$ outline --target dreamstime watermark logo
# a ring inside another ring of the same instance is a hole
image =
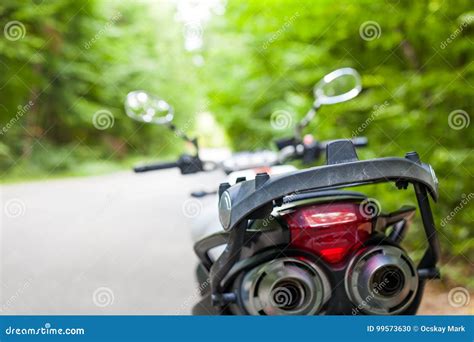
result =
[[[389,102],[385,101],[382,105],[374,105],[371,114],[357,129],[353,130],[351,135],[353,138],[358,136],[363,132],[364,132],[367,127],[389,106]]]
[[[110,28],[113,24],[122,18],[122,13],[118,12],[116,12],[106,23],[91,39],[84,43],[83,47],[87,50],[91,48]]]
[[[368,219],[371,219],[377,216],[378,216],[381,211],[381,207],[380,203],[376,200],[372,198],[367,198],[360,203],[359,207],[359,211],[362,216]]]
[[[465,306],[467,306],[470,302],[470,296],[469,292],[466,288],[462,287],[458,287],[451,289],[448,294],[448,301],[451,306],[455,308],[459,308]]]
[[[179,138],[184,136],[188,130],[192,128],[196,121],[195,117],[196,118],[201,113],[209,111],[209,108],[210,102],[207,100],[200,105],[196,111],[194,116],[186,121],[184,124],[182,124],[180,128],[175,128],[174,133],[175,136]]]
[[[270,304],[275,307],[282,308],[292,305],[295,299],[291,290],[286,287],[276,287],[271,291],[270,296]]]
[[[205,293],[210,286],[210,278],[207,278],[206,280],[199,284],[198,288],[195,289],[194,293],[186,298],[179,309],[177,315],[187,314],[186,313],[186,312],[190,306],[194,305],[201,297],[203,293]]]
[[[26,34],[26,29],[23,23],[19,21],[14,20],[7,23],[4,28],[4,35],[6,39],[12,41],[16,41],[24,38]]]
[[[265,227],[269,226],[275,219],[276,218],[272,215],[270,215],[270,216],[262,220],[262,226]]]
[[[17,198],[14,198],[7,201],[4,206],[4,212],[7,217],[11,218],[15,218],[20,217],[24,215],[26,211],[26,207],[25,203],[21,200]]]
[[[45,323],[44,325],[38,328],[28,327],[16,327],[8,326],[4,331],[6,335],[85,335],[85,328],[55,328],[49,323]]]
[[[451,112],[448,116],[448,123],[449,127],[455,130],[460,130],[466,128],[470,125],[470,117],[468,113],[466,111],[458,109]]]
[[[106,110],[98,110],[93,116],[92,122],[95,128],[99,130],[105,130],[109,128],[113,127],[114,123],[115,120],[113,115],[110,111]]]
[[[274,215],[269,215],[268,217],[264,218],[261,222],[262,226],[265,227],[269,226],[276,218]],[[289,203],[293,201],[298,194],[298,192],[294,192],[284,197],[284,203]]]
[[[174,136],[178,138],[183,138],[181,137],[186,136],[186,131],[188,131],[195,123],[195,119],[194,117],[189,119],[179,128],[176,127],[173,131]]]
[[[105,307],[109,306],[113,304],[115,299],[113,291],[110,288],[106,287],[98,287],[94,292],[92,296],[92,300],[95,306],[103,308],[104,307]]]
[[[452,220],[474,197],[474,193],[470,192],[467,196],[466,194],[462,194],[462,199],[458,205],[445,217],[441,220],[441,226],[444,227],[448,224],[448,222]]]
[[[32,278],[28,278],[22,286],[21,286],[2,304],[0,308],[0,312],[5,312],[9,310],[14,304],[23,294],[27,289],[31,286]]]
[[[191,51],[198,50],[202,47],[203,41],[203,28],[202,24],[198,21],[189,21],[184,24],[183,34],[185,41],[185,46],[186,50]]]
[[[372,41],[376,39],[380,38],[382,31],[380,25],[375,21],[367,21],[363,23],[362,23],[359,28],[359,34],[362,39],[366,41]]]
[[[292,25],[296,19],[300,16],[299,12],[297,10],[289,19],[285,20],[284,24],[276,31],[272,34],[270,38],[264,42],[262,46],[263,50],[266,50],[273,43],[280,38],[280,36],[286,32]]]
[[[281,130],[289,128],[293,126],[293,117],[291,113],[287,111],[283,110],[277,110],[271,114],[270,120],[271,126],[272,127],[277,130]]]
[[[381,283],[375,284],[369,294],[362,301],[357,307],[352,309],[352,315],[358,315],[360,311],[361,310],[362,310],[370,304],[376,295],[378,295],[380,291],[382,291],[389,283],[388,279],[386,277]]]
[[[9,120],[2,128],[0,131],[0,135],[2,135],[6,134],[8,130],[16,124],[26,113],[30,111],[34,104],[33,101],[29,101],[27,104],[22,106],[20,104],[17,108],[17,111],[14,117]]]
[[[183,203],[182,210],[185,217],[190,218],[195,218],[201,214],[203,207],[202,203],[198,200],[193,198],[192,199],[188,199]]]
[[[192,39],[201,39],[203,35],[203,28],[200,22],[196,21],[192,21],[184,24],[184,34],[185,38]]]
[[[457,28],[457,29],[450,34],[450,36],[440,43],[440,48],[444,50],[447,46],[453,42],[467,27],[469,25],[473,22],[474,18],[474,15],[467,15],[465,18]]]

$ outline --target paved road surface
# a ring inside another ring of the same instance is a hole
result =
[[[158,314],[188,313],[195,296],[194,270],[196,259],[193,253],[189,225],[192,219],[183,214],[183,206],[188,197],[189,191],[212,186],[219,179],[219,174],[205,174],[182,177],[176,169],[139,175],[129,173],[121,173],[105,176],[3,186],[2,197],[3,202],[2,239],[2,308],[4,313],[21,314]]]
[[[182,177],[176,169],[155,173],[136,175],[129,173],[120,173],[104,176],[11,185],[1,187],[2,212],[1,231],[1,311],[5,314],[188,314],[197,297],[194,277],[195,257],[192,250],[189,226],[193,218],[186,217],[183,211],[190,211],[187,216],[192,216],[192,209],[183,207],[190,191],[205,188],[209,189],[222,179],[219,173],[204,174]],[[423,313],[466,313],[454,309],[447,304],[446,295],[435,289],[433,295],[425,301]],[[433,307],[433,296],[438,296]]]

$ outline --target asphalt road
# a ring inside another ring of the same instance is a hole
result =
[[[188,314],[197,297],[194,276],[196,260],[192,247],[190,224],[197,209],[187,202],[190,191],[215,186],[221,176],[217,173],[186,176],[181,176],[176,169],[146,174],[121,173],[105,176],[20,184],[2,187],[1,262],[1,294],[2,312],[6,314]]]
[[[189,204],[189,194],[191,190],[211,189],[221,181],[222,176],[218,173],[181,176],[176,169],[139,175],[125,172],[104,176],[9,185],[0,188],[2,213],[1,228],[1,314],[189,314],[193,304],[198,298],[194,274],[196,259],[192,249],[190,226],[200,208]],[[430,287],[420,313],[451,314],[472,312],[472,307],[456,309],[449,305],[445,291]]]

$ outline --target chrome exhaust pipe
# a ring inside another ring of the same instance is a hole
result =
[[[350,263],[346,273],[345,280],[346,291],[350,299],[355,306],[352,313],[355,314],[362,313],[378,315],[394,315],[400,313],[412,303],[416,295],[418,288],[418,275],[413,262],[403,250],[397,247],[391,246],[375,246],[361,251]]]
[[[264,263],[256,267],[247,273],[240,284],[240,294],[241,302],[247,314],[256,315],[313,315],[320,311],[325,302],[329,299],[330,294],[329,281],[321,268],[310,262],[292,258],[281,258],[268,262]]]

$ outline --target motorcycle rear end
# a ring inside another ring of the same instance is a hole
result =
[[[202,162],[197,151],[193,156],[184,155],[176,162],[139,167],[134,170],[140,172],[176,167],[186,174],[221,168],[231,175],[228,182],[221,184],[216,194],[220,203],[214,217],[206,220],[210,226],[198,229],[200,233],[194,247],[200,263],[197,269],[198,287],[203,298],[193,307],[193,314],[200,315],[402,315],[415,314],[421,301],[426,280],[440,278],[436,265],[439,258],[439,244],[431,210],[429,197],[436,201],[438,194],[436,175],[430,165],[423,163],[415,152],[408,152],[404,158],[383,158],[359,161],[355,148],[366,144],[366,139],[339,140],[324,142],[301,138],[302,133],[321,106],[344,102],[357,96],[361,90],[360,77],[354,69],[343,68],[326,75],[314,88],[315,101],[312,108],[296,127],[294,137],[277,141],[279,152],[274,154],[274,158],[252,158],[261,162],[256,164],[233,160],[219,164]],[[144,92],[133,92],[127,97],[126,106],[127,114],[137,120],[167,125],[170,129],[177,130],[171,123],[173,115],[172,108],[167,103]],[[391,182],[401,191],[413,188],[419,208],[404,206],[393,212],[387,213],[381,212],[378,201],[351,189],[356,186]],[[418,208],[423,224],[428,246],[417,266],[402,245],[405,235]],[[299,159],[312,163],[326,152],[326,165],[299,170],[285,164],[288,160]],[[198,151],[197,140],[180,133],[182,138],[193,143]],[[278,167],[285,169],[284,173],[278,172]]]

